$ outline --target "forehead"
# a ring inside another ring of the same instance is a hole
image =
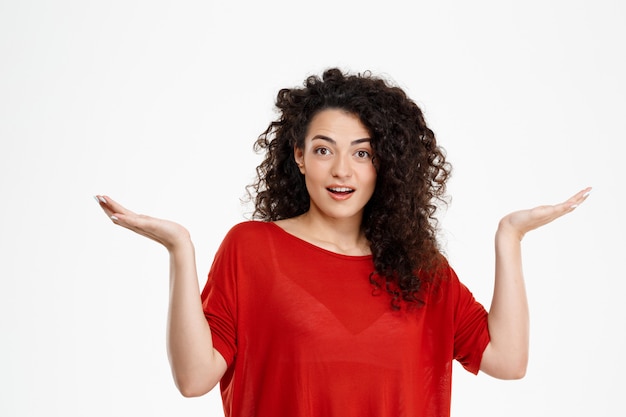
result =
[[[317,135],[324,135],[336,141],[344,140],[351,141],[358,139],[369,138],[370,134],[357,115],[340,109],[325,109],[316,114],[311,121],[308,126],[306,138],[309,139]]]

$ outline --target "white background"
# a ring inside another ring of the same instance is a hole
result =
[[[164,349],[169,264],[166,251],[153,242],[110,224],[91,196],[106,193],[134,210],[179,221],[190,229],[196,246],[201,285],[223,234],[250,210],[239,202],[260,158],[252,152],[252,143],[274,116],[272,103],[279,88],[300,85],[306,76],[331,66],[388,75],[421,105],[455,169],[449,188],[453,203],[443,217],[442,239],[453,267],[482,303],[489,306],[493,277],[493,235],[500,217],[512,210],[561,201],[588,184],[595,188],[589,200],[574,213],[527,236],[524,242],[525,271],[531,307],[531,356],[527,377],[519,381],[499,381],[482,374],[476,377],[454,365],[453,416],[625,416],[624,393],[626,369],[622,355],[626,349],[624,280],[623,151],[626,102],[626,8],[620,0],[569,1],[312,1],[61,1],[0,1],[0,415],[5,416],[220,416],[222,412],[217,389],[202,398],[185,399],[175,390]]]

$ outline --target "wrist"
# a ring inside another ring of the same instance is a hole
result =
[[[508,215],[500,220],[496,233],[496,241],[512,241],[521,242],[525,234],[513,225],[508,217]]]
[[[195,250],[189,233],[185,228],[181,228],[166,246],[166,248],[171,255],[176,255],[180,253],[185,253],[191,250],[191,251]]]

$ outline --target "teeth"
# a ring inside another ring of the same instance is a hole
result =
[[[335,188],[330,188],[328,189],[334,192],[352,192],[353,190],[353,189],[345,187],[333,187]]]

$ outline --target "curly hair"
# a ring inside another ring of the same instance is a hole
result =
[[[254,149],[258,152],[265,152],[265,158],[257,168],[257,180],[247,187],[249,198],[256,200],[252,218],[271,221],[295,217],[308,211],[310,203],[305,181],[294,160],[294,147],[304,148],[305,135],[310,122],[316,114],[326,109],[340,109],[356,115],[370,133],[377,178],[374,193],[364,210],[362,229],[370,244],[375,269],[370,276],[371,283],[379,290],[384,290],[391,295],[393,308],[400,308],[401,300],[413,304],[423,304],[419,292],[425,281],[431,281],[440,267],[446,262],[439,249],[437,238],[438,224],[435,215],[439,202],[445,202],[446,182],[451,173],[451,166],[446,160],[444,150],[438,145],[433,132],[427,125],[421,109],[406,94],[402,89],[371,73],[347,74],[336,68],[329,68],[321,76],[308,76],[301,88],[284,88],[279,91],[275,104],[280,117],[271,123],[255,142]]]

